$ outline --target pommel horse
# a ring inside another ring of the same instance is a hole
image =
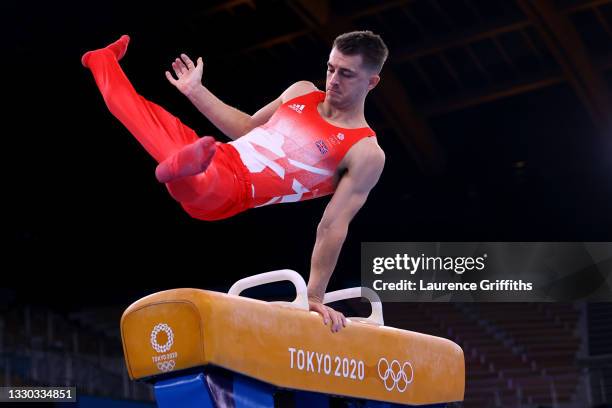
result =
[[[343,400],[347,406],[385,407],[404,406],[446,407],[450,403],[463,401],[465,385],[465,368],[463,351],[458,345],[447,339],[385,326],[381,302],[377,294],[369,288],[351,288],[324,294],[324,304],[362,296],[370,301],[373,310],[369,318],[349,317],[345,328],[335,334],[321,323],[321,315],[309,311],[306,284],[297,272],[285,269],[252,276],[238,281],[225,293],[196,289],[176,289],[159,292],[140,299],[127,308],[121,319],[121,332],[126,365],[131,379],[153,383],[157,403],[160,408],[181,407],[189,408],[220,407],[274,407],[276,393],[293,393],[295,407],[328,407],[331,399]],[[245,290],[259,285],[286,280],[293,282],[297,295],[292,302],[268,302],[239,296]]]

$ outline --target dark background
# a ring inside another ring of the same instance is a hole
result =
[[[522,47],[510,53],[512,38],[500,40],[510,56],[512,71],[501,65],[499,52],[492,51],[487,36],[471,44],[485,71],[471,71],[462,46],[447,47],[437,53],[414,58],[434,87],[428,90],[423,76],[397,58],[429,44],[448,44],[453,38],[528,18],[514,1],[471,1],[474,11],[450,1],[385,2],[387,9],[371,11],[380,1],[329,1],[331,19],[314,26],[296,1],[227,2],[4,2],[2,6],[8,32],[3,43],[5,109],[3,134],[8,235],[7,260],[1,274],[5,286],[21,287],[11,297],[68,307],[115,303],[126,304],[155,289],[187,286],[226,291],[233,281],[245,276],[281,268],[296,269],[307,279],[315,229],[329,198],[251,210],[224,221],[206,222],[191,219],[154,179],[155,163],[107,110],[89,72],[79,64],[81,55],[128,33],[133,39],[121,64],[139,93],[166,108],[199,133],[229,142],[163,77],[172,60],[182,52],[205,59],[204,84],[225,102],[251,114],[276,97],[291,83],[305,78],[321,86],[330,45],[320,33],[340,34],[334,19],[367,10],[363,16],[350,20],[351,29],[370,29],[382,35],[391,50],[381,81],[395,75],[435,147],[436,162],[413,146],[415,129],[390,123],[384,113],[397,101],[376,89],[366,101],[366,116],[388,156],[382,179],[352,224],[329,289],[359,285],[360,243],[370,241],[611,241],[612,220],[612,132],[605,120],[594,119],[569,79],[533,24],[525,26],[541,55]],[[584,7],[565,15],[576,30],[588,57],[606,88],[599,91],[609,100],[612,82],[608,61],[612,53],[612,38],[599,19],[600,31],[593,29],[594,8],[584,1],[552,1],[557,8]],[[317,33],[302,40],[261,47],[261,43],[300,29]],[[468,100],[470,95],[490,93],[497,89],[515,90],[508,94],[464,105],[445,102]],[[550,76],[562,79],[526,92],[515,91],[520,83]],[[439,67],[443,52],[460,78],[454,79]],[[609,26],[612,22],[611,4],[604,2],[597,9]]]
[[[360,285],[360,243],[386,241],[438,242],[443,241],[612,241],[612,0],[269,0],[49,2],[8,0],[0,4],[3,64],[2,83],[3,242],[0,297],[0,377],[6,383],[46,384],[64,374],[55,357],[73,357],[75,382],[80,386],[98,383],[102,388],[88,389],[93,395],[150,400],[147,387],[130,382],[131,393],[126,394],[119,326],[120,315],[131,302],[156,291],[180,286],[225,291],[241,277],[281,268],[296,269],[307,280],[316,227],[329,198],[249,210],[228,220],[207,222],[191,219],[154,178],[155,163],[106,108],[89,71],[79,64],[83,52],[104,46],[125,33],[133,38],[121,65],[140,94],[166,108],[199,134],[227,141],[165,78],[164,73],[179,53],[205,58],[204,84],[225,102],[252,115],[297,80],[311,80],[322,89],[327,58],[333,38],[342,32],[366,28],[382,35],[391,52],[379,85],[366,99],[366,116],[387,156],[385,171],[351,226],[328,290]],[[466,360],[466,406],[551,406],[555,400],[581,407],[612,399],[610,359],[610,304],[576,302],[542,304],[384,303],[386,325],[449,338],[464,348]],[[266,298],[292,296],[289,284],[277,284],[258,294]],[[40,352],[39,367],[50,369],[46,377],[33,378],[34,357]],[[364,304],[349,301],[342,310],[352,315],[363,312]],[[549,392],[554,381],[558,395]]]

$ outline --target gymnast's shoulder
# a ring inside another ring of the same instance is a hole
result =
[[[283,93],[281,97],[283,102],[283,103],[291,99],[319,90],[312,82],[304,80],[298,81],[289,86]]]

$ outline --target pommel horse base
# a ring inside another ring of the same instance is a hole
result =
[[[126,309],[121,320],[121,332],[126,363],[131,379],[154,383],[157,404],[160,408],[173,407],[199,408],[210,407],[274,407],[274,395],[280,391],[296,393],[294,407],[327,407],[331,398],[341,398],[347,406],[385,407],[400,406],[444,407],[453,402],[463,401],[465,384],[464,354],[461,348],[450,340],[419,333],[384,326],[381,301],[370,288],[352,288],[325,294],[324,303],[365,296],[372,304],[372,313],[368,318],[348,317],[347,327],[334,334],[322,324],[320,315],[309,311],[305,281],[296,271],[280,270],[249,277],[236,282],[227,294],[197,289],[177,289],[159,292],[138,300]],[[282,280],[290,280],[297,288],[294,302],[267,302],[239,296],[246,288]]]

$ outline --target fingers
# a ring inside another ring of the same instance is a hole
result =
[[[172,67],[178,79],[179,77],[179,80],[182,76],[182,73],[180,69],[177,65],[176,62],[173,62],[172,65]]]
[[[326,326],[331,321],[330,328],[333,333],[338,332],[342,328],[346,327],[347,321],[345,317],[342,313],[338,312],[331,308],[320,303],[314,302],[309,302],[310,310],[319,313],[323,318],[323,322]]]
[[[203,64],[202,58],[200,56],[197,60],[197,67],[194,63],[186,54],[181,54],[180,58],[176,58],[174,62],[172,63],[172,67],[176,75],[179,79],[184,75],[188,73],[192,70],[199,67]]]
[[[334,324],[332,327],[332,332],[339,332],[341,328],[345,328],[347,324],[346,319],[346,317],[340,312],[338,312],[332,309],[332,311],[330,314],[333,322],[334,320]]]
[[[176,86],[177,82],[172,76],[170,72],[169,71],[165,71],[165,75],[167,79],[168,79],[171,84]]]
[[[184,74],[188,72],[187,68],[186,67],[182,61],[178,58],[176,58],[174,62],[173,61],[172,66],[176,74],[179,78],[183,76]]]
[[[181,58],[186,67],[190,70],[194,68],[195,66],[191,59],[185,54],[181,54]]]
[[[338,316],[339,325],[338,328],[338,332],[339,330],[340,329],[346,327],[346,319],[344,315],[340,312],[336,312]]]
[[[320,312],[323,317],[324,326],[325,325],[327,325],[331,318],[330,319],[330,314],[327,307],[323,306],[322,308],[321,306]]]
[[[182,71],[184,73],[188,72],[188,69],[185,63],[179,58],[177,58],[176,61],[177,65],[178,64]]]
[[[338,332],[340,329],[342,325],[342,320],[340,316],[341,315],[339,312],[333,311],[330,313],[331,321],[332,319],[332,324],[331,328],[332,332]]]

